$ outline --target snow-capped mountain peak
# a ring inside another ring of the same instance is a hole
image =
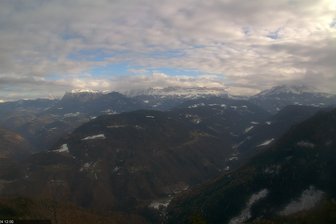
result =
[[[171,86],[173,87],[157,88],[152,88],[136,90],[131,90],[124,93],[125,95],[132,96],[139,96],[143,95],[148,96],[157,96],[174,97],[189,98],[193,98],[201,96],[208,95],[223,96],[223,95],[227,96],[228,92],[223,88],[218,88],[196,87],[177,87]]]
[[[265,90],[258,94],[250,98],[254,103],[262,107],[268,111],[272,113],[276,113],[283,108],[289,105],[301,105],[323,107],[330,105],[330,106],[335,105],[336,101],[336,95],[321,92],[311,87],[303,85],[283,85],[281,86],[276,86],[268,90]]]
[[[269,89],[263,91],[256,95],[259,96],[266,96],[284,94],[292,94],[299,95],[305,93],[317,93],[317,90],[311,87],[303,85],[283,85],[279,86],[276,86]]]
[[[92,93],[96,93],[97,91],[86,89],[74,89],[69,92],[74,94],[77,93],[88,93],[88,92]]]
[[[83,101],[91,100],[96,98],[106,93],[102,91],[91,90],[85,89],[76,89],[65,93],[62,99],[63,100],[74,100],[72,99]]]
[[[69,92],[70,93],[74,94],[83,93],[100,93],[100,91],[87,89],[74,89]]]
[[[73,89],[73,90],[66,92],[64,96],[71,96],[73,97],[87,95],[100,95],[109,93],[111,91],[106,90],[102,91],[98,90],[82,89]]]

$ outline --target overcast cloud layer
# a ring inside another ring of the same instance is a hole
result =
[[[251,1],[239,0],[103,0],[96,1],[88,0],[0,0],[0,100],[41,97],[60,96],[64,91],[76,88],[111,90],[122,90],[130,88],[161,87],[174,85],[224,87],[236,94],[252,94],[274,85],[293,83],[307,84],[323,91],[336,92],[336,0],[255,0]]]

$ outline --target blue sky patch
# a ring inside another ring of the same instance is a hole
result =
[[[266,36],[267,37],[271,39],[275,40],[280,38],[280,32],[282,28],[278,28],[277,30],[269,32]]]

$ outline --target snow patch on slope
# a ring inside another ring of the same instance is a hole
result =
[[[255,203],[261,199],[266,197],[267,196],[269,191],[266,189],[264,189],[252,195],[248,201],[247,205],[246,206],[242,211],[239,216],[235,217],[230,220],[229,224],[239,224],[243,223],[249,219],[250,217],[251,219],[251,208]]]
[[[301,195],[298,199],[291,202],[280,212],[280,215],[284,215],[284,216],[293,214],[301,211],[310,209],[314,207],[321,199],[324,193],[323,191],[317,190],[314,186],[310,186],[309,188],[303,191]]]
[[[69,153],[69,149],[67,144],[62,144],[64,145],[61,145],[59,149],[53,151],[58,152],[64,152]]]
[[[128,126],[126,125],[122,125],[117,124],[113,125],[110,125],[106,127],[112,129],[117,128],[124,128]]]
[[[266,146],[273,142],[274,140],[274,138],[267,140],[262,143],[256,146],[259,147]]]
[[[89,136],[82,139],[80,140],[84,141],[87,140],[102,139],[106,139],[105,135],[103,134],[96,134],[98,135]]]
[[[154,117],[156,116],[148,115],[144,117],[152,119],[156,118]]]
[[[151,202],[152,203],[148,206],[151,208],[158,210],[162,209],[167,208],[170,203],[172,199],[173,198],[169,198],[167,199],[163,199]]]
[[[72,117],[76,117],[80,115],[80,112],[76,112],[74,113],[70,113],[64,114],[64,117],[68,118]]]
[[[251,126],[247,128],[246,128],[244,132],[247,133],[253,129],[254,127],[255,126]]]
[[[297,146],[304,148],[314,148],[315,146],[316,145],[308,141],[299,141],[297,144]]]

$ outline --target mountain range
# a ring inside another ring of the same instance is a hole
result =
[[[0,140],[3,144],[0,148],[1,163],[0,182],[0,196],[4,202],[0,207],[0,217],[11,214],[16,217],[40,217],[60,221],[66,209],[104,223],[156,223],[166,221],[170,223],[206,223],[277,222],[297,219],[280,212],[302,195],[319,193],[327,196],[318,202],[332,203],[331,181],[333,152],[330,147],[324,145],[334,138],[333,132],[336,96],[320,93],[302,86],[278,86],[251,97],[231,97],[224,89],[190,88],[177,88],[153,89],[125,93],[78,90],[66,93],[60,100],[34,100],[0,103]],[[288,185],[298,179],[297,187],[286,198],[280,188],[283,184]],[[22,199],[31,213],[24,212],[18,201]],[[314,205],[309,209],[316,208],[324,212],[334,207],[318,207]],[[285,198],[277,204],[275,192]],[[308,176],[316,168],[316,175]],[[71,216],[71,221],[82,219]],[[226,215],[219,215],[224,208]],[[321,159],[329,159],[326,165]],[[321,179],[325,171],[325,180]]]
[[[335,95],[320,92],[313,88],[302,85],[290,86],[283,85],[281,86],[277,86],[267,90],[263,91],[257,95],[250,97],[251,101],[260,106],[271,113],[275,113],[283,108],[288,105],[302,105],[319,107],[323,107],[331,105],[335,105],[336,99]]]

